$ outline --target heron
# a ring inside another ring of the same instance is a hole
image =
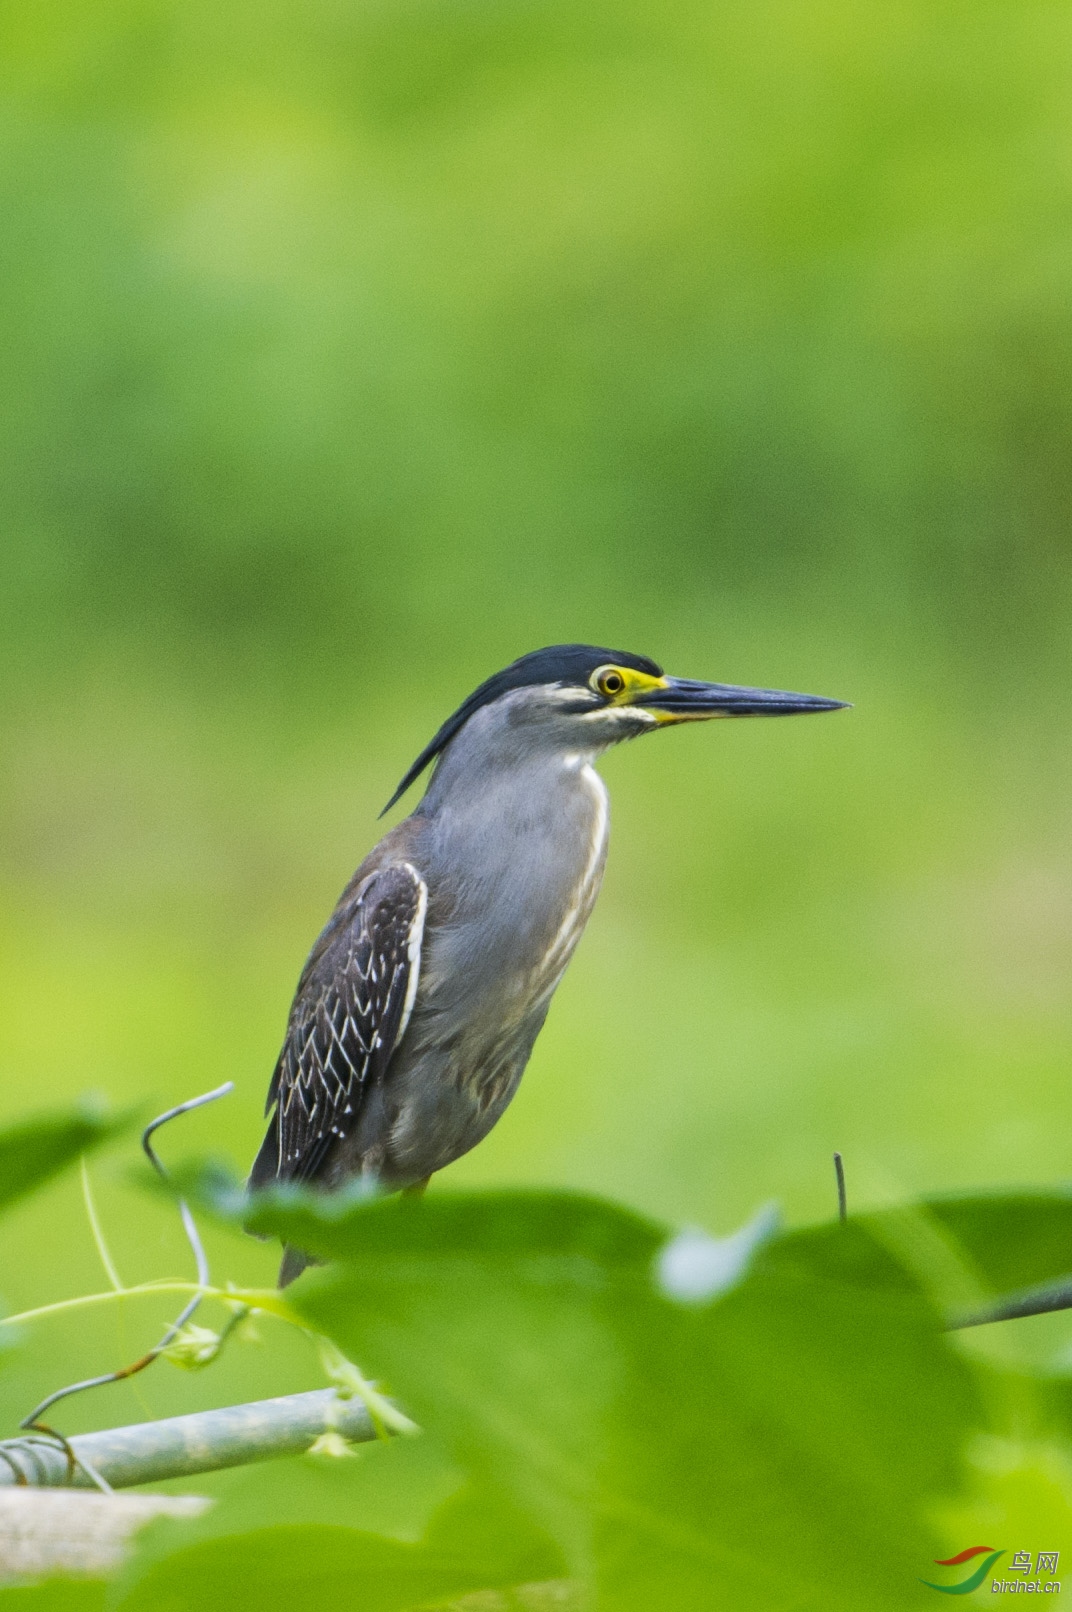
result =
[[[388,831],[356,870],[311,951],[300,977],[265,1107],[271,1121],[248,1180],[252,1192],[285,1181],[333,1192],[358,1179],[374,1191],[421,1192],[433,1176],[485,1138],[511,1101],[563,975],[592,911],[604,873],[609,831],[608,795],[595,763],[612,746],[665,727],[720,718],[796,715],[845,708],[843,701],[805,694],[675,678],[648,657],[589,645],[567,643],[527,653],[479,685],[446,720],[409,768],[384,810],[388,811],[434,762],[427,789],[413,812]],[[286,1247],[278,1281],[284,1287],[312,1261],[302,1250]]]

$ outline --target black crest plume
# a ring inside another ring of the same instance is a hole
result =
[[[476,711],[512,690],[527,686],[560,683],[584,687],[597,667],[607,664],[622,665],[658,678],[663,670],[651,659],[612,649],[580,644],[567,644],[548,647],[526,654],[482,683],[443,724],[409,769],[380,815],[389,811]]]

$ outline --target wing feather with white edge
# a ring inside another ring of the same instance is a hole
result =
[[[253,1190],[276,1180],[310,1181],[319,1174],[328,1156],[356,1126],[367,1092],[385,1073],[392,1054],[405,1033],[416,993],[428,889],[412,865],[404,862],[369,875],[349,900],[341,903],[314,950],[299,983],[285,1039],[268,1096],[276,1111],[249,1178]]]

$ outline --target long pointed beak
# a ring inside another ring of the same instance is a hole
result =
[[[847,708],[847,702],[807,694],[667,678],[664,686],[647,689],[630,703],[653,710],[662,721],[669,722],[733,717],[791,715]]]

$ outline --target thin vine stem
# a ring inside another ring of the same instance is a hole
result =
[[[194,1220],[185,1201],[179,1198],[179,1207],[182,1223],[195,1258],[198,1281],[183,1288],[191,1295],[177,1318],[169,1325],[159,1343],[134,1362],[110,1372],[70,1384],[51,1393],[20,1423],[20,1429],[40,1432],[59,1439],[67,1451],[68,1459],[73,1459],[70,1445],[64,1437],[41,1420],[44,1414],[54,1405],[76,1394],[130,1378],[154,1363],[179,1336],[202,1302],[210,1283],[209,1266]],[[216,1100],[234,1090],[234,1083],[229,1081],[211,1091],[177,1105],[158,1116],[145,1129],[142,1136],[142,1146],[151,1164],[163,1180],[168,1181],[167,1172],[153,1148],[152,1139],[156,1131],[171,1120]],[[90,1212],[90,1221],[106,1272],[113,1283],[113,1295],[117,1298],[127,1297],[133,1290],[124,1289],[108,1253],[95,1213]],[[88,1188],[88,1176],[84,1174],[83,1181],[87,1191],[87,1211],[92,1203],[92,1195]],[[101,1486],[94,1473],[89,1476]]]
[[[81,1181],[85,1210],[99,1257],[106,1274],[114,1289],[120,1293],[125,1291],[124,1285],[113,1260],[104,1235],[102,1226],[97,1212],[90,1179],[87,1160],[84,1154],[81,1159]]]
[[[132,1297],[140,1297],[171,1293],[196,1295],[203,1300],[215,1299],[239,1302],[255,1309],[276,1315],[280,1319],[301,1324],[296,1316],[275,1289],[248,1289],[231,1286],[225,1288],[172,1279],[155,1279],[151,1281],[120,1289],[113,1289],[63,1300],[14,1314],[0,1317],[0,1327],[18,1325],[83,1307],[94,1306]]]

